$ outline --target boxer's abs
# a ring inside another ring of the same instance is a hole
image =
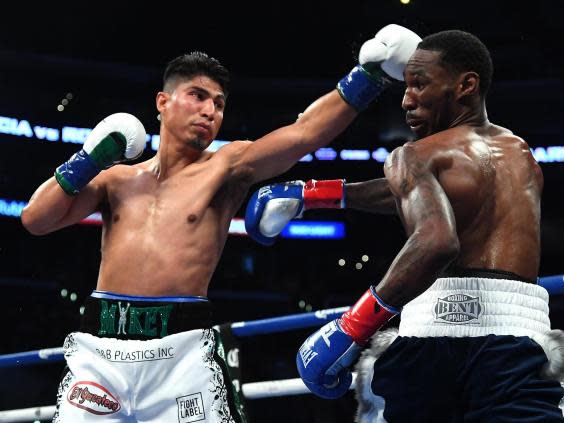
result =
[[[223,249],[231,220],[247,192],[226,179],[222,172],[205,165],[189,165],[185,170],[163,181],[157,181],[151,172],[133,172],[126,167],[109,182],[106,205],[103,213],[104,227],[102,237],[102,257],[97,288],[122,294],[151,296],[188,295],[206,296],[209,282]]]
[[[132,295],[193,295],[206,296],[207,286],[219,259],[227,236],[230,219],[224,218],[209,207],[206,212],[197,217],[192,222],[180,212],[171,211],[157,218],[149,218],[135,222],[125,222],[120,226],[112,224],[106,226],[102,240],[102,258],[97,289]]]

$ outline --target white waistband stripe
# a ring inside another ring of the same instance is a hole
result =
[[[548,315],[548,292],[540,286],[512,280],[477,278],[470,278],[440,278],[426,291],[405,306],[402,311],[399,332],[399,336],[432,337],[442,336],[459,337],[485,336],[490,334],[501,335],[527,336],[537,338],[550,330],[550,323]]]

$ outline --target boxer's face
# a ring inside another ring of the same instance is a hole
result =
[[[169,92],[160,92],[157,96],[157,107],[161,115],[161,123],[176,137],[183,140],[190,146],[203,151],[215,138],[222,124],[225,105],[225,96],[219,84],[207,76],[200,75],[188,80],[182,80]]]
[[[445,67],[441,65],[440,52],[434,51],[417,49],[408,62],[404,74],[406,85],[406,89],[402,103],[402,107],[406,112],[406,121],[417,139],[425,137],[448,128],[454,123],[456,109],[455,94],[456,78]]]

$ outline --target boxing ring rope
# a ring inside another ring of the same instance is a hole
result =
[[[299,378],[281,380],[247,383],[242,385],[243,396],[247,399],[251,399],[270,398],[284,396],[307,394],[310,392]],[[54,414],[56,406],[43,406],[3,411],[0,411],[0,423],[6,423],[25,422],[29,421],[51,419]],[[354,389],[356,381],[356,373],[353,373],[353,379],[350,389]]]
[[[349,307],[335,308],[306,313],[295,314],[279,317],[232,323],[231,328],[234,335],[241,338],[265,334],[269,334],[319,326],[341,316]],[[242,391],[245,398],[254,399],[306,394],[310,393],[303,383],[300,378],[247,383],[242,385]],[[0,355],[0,367],[9,367],[36,364],[51,361],[51,362],[64,360],[63,347],[58,347],[4,355]],[[12,410],[0,411],[0,423],[7,422],[16,422],[31,421],[39,419],[49,419],[54,415],[55,405]],[[538,284],[544,287],[550,295],[564,294],[564,274],[538,278]],[[353,382],[350,388],[354,390],[356,374],[353,374]]]
[[[308,313],[302,313],[272,318],[263,319],[251,321],[231,323],[231,329],[234,336],[241,338],[264,334],[269,334],[311,327],[320,326],[342,315],[349,307],[332,308]],[[15,365],[22,365],[35,364],[46,361],[60,361],[64,359],[63,348],[57,347],[3,355],[0,355],[0,367],[12,367]]]

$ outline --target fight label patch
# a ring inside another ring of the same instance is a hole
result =
[[[188,423],[200,421],[205,419],[205,414],[202,397],[202,393],[197,393],[181,397],[176,399],[178,407],[178,423]]]
[[[93,414],[100,415],[105,415],[114,413],[120,410],[121,406],[118,400],[104,387],[94,382],[88,381],[81,381],[74,384],[67,394],[67,399],[72,405],[85,410]]]
[[[434,308],[434,312],[436,321],[452,324],[479,324],[479,317],[482,311],[482,307],[478,297],[474,297],[464,294],[453,294],[442,298],[438,298],[437,302]]]

